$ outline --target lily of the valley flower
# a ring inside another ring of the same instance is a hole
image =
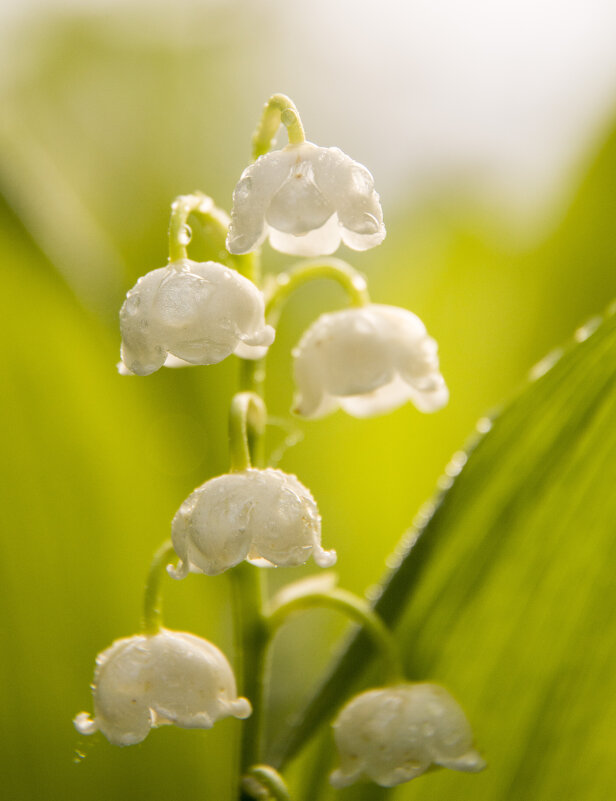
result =
[[[294,371],[297,390],[294,410],[302,416],[315,418],[324,416],[339,407],[355,417],[367,417],[391,411],[409,400],[422,412],[432,412],[441,408],[448,402],[448,390],[440,373],[436,342],[428,334],[422,321],[410,311],[386,305],[369,304],[365,306],[325,314],[318,318],[305,333],[294,352]]]
[[[324,148],[304,141],[264,155],[244,170],[234,192],[230,226],[227,241],[227,248],[231,253],[240,254],[252,251],[268,237],[273,248],[285,253],[303,256],[331,255],[339,246],[341,241],[354,250],[365,250],[380,244],[385,236],[381,206],[369,171],[336,148]]]
[[[172,525],[172,539],[175,550],[180,559],[177,570],[170,573],[178,578],[186,576],[190,569],[210,575],[219,574],[246,559],[258,565],[294,566],[304,564],[311,555],[320,567],[330,567],[336,560],[335,551],[325,551],[321,546],[321,519],[315,502],[310,492],[294,476],[269,468],[264,470],[250,469],[217,477],[197,488],[182,505],[174,517]]]
[[[209,642],[190,633],[163,630],[153,635],[137,635],[116,641],[97,657],[93,686],[94,718],[83,712],[76,716],[74,723],[80,734],[92,734],[99,729],[113,745],[131,745],[143,741],[152,728],[171,723],[183,728],[211,728],[218,719],[231,716],[242,719],[251,715],[251,705],[246,698],[238,698],[233,672],[224,654]]]
[[[120,313],[122,340],[121,356],[124,368],[119,371],[147,375],[159,369],[170,356],[192,364],[215,364],[233,353],[243,358],[260,359],[274,339],[274,328],[265,324],[263,295],[253,283],[235,271],[215,262],[198,263],[185,259],[145,274],[128,293]]]
[[[340,768],[332,773],[330,781],[337,788],[345,787],[364,777],[384,787],[391,787],[410,780],[422,774],[432,765],[468,772],[476,772],[485,768],[485,762],[474,748],[472,731],[461,707],[443,687],[429,683],[409,683],[365,692],[353,698],[343,709],[334,723],[334,733],[341,760]]]

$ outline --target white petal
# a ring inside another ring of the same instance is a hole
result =
[[[340,398],[338,403],[344,411],[352,416],[359,418],[366,418],[388,413],[396,409],[413,397],[412,389],[401,379],[397,376],[393,381],[371,392],[359,395]]]
[[[317,228],[321,228],[334,213],[336,209],[327,199],[316,185],[312,157],[318,149],[310,144],[296,149],[296,160],[290,173],[271,199],[265,215],[266,222],[271,228],[281,232],[301,236]]]
[[[413,684],[408,683],[364,692],[356,696],[343,708],[333,725],[341,762],[340,768],[332,774],[331,781],[336,786],[345,786],[364,776],[385,787],[391,787],[410,780],[424,773],[432,763],[458,770],[477,771],[484,766],[483,760],[472,747],[472,732],[462,709],[445,689],[437,685],[427,683]]]
[[[312,339],[309,335],[314,329],[314,324],[304,335],[298,346],[293,351],[294,362],[293,366],[296,389],[293,407],[295,413],[307,418],[319,418],[336,409],[338,404],[326,392],[322,371],[322,363],[318,347],[312,345]]]
[[[214,262],[196,263],[186,259],[167,268],[153,271],[142,278],[128,294],[120,314],[122,334],[122,362],[130,372],[146,376],[166,363],[175,366],[182,364],[213,364],[219,362],[234,352],[240,343],[262,347],[270,345],[274,337],[273,328],[265,324],[263,295],[254,284],[234,270]]]
[[[411,387],[409,395],[411,400],[418,410],[424,413],[432,413],[440,410],[448,403],[449,397],[449,391],[442,377],[438,376],[440,383],[435,389],[428,391],[423,391],[417,390]]]
[[[332,254],[339,246],[342,239],[352,249],[363,250],[381,243],[385,235],[381,208],[372,177],[368,171],[336,148],[321,148],[307,141],[264,155],[244,171],[235,190],[227,246],[231,253],[245,253],[255,249],[268,236],[272,247],[285,253],[307,257]]]
[[[247,529],[252,513],[251,499],[246,497],[244,475],[237,473],[218,477],[207,482],[193,492],[180,507],[172,522],[172,542],[178,554],[182,559],[185,552],[191,564],[207,575],[216,575],[234,566],[247,557],[251,544],[251,537]]]
[[[368,170],[360,164],[354,161],[337,148],[320,148],[318,156],[314,161],[314,172],[317,185],[336,210],[339,222],[342,227],[342,240],[351,248],[357,250],[365,250],[381,243],[385,237],[382,211],[378,195],[374,189],[374,180]]]
[[[338,221],[337,215],[333,214],[321,227],[301,235],[296,235],[279,231],[268,225],[267,229],[271,246],[280,252],[292,255],[308,257],[330,255],[338,249],[341,239],[341,231]]]
[[[448,391],[438,369],[437,344],[429,337],[421,320],[409,311],[385,305],[369,304],[365,306],[322,315],[308,329],[293,352],[295,381],[297,388],[295,411],[307,417],[323,416],[339,406],[355,417],[367,417],[388,412],[410,400],[422,411],[436,411],[448,401]]]
[[[291,171],[297,155],[290,147],[282,150],[272,152],[258,158],[256,162],[245,169],[234,191],[231,218],[226,244],[230,253],[239,254],[247,253],[259,245],[265,237],[265,214],[272,198]]]
[[[192,366],[190,362],[175,356],[169,353],[166,358],[164,363],[164,367],[172,369],[175,369]]]
[[[319,566],[329,566],[335,562],[335,552],[322,550],[320,518],[316,504],[309,491],[294,476],[269,468],[264,470],[251,469],[218,477],[207,482],[193,492],[180,508],[172,523],[172,541],[182,561],[188,560],[191,568],[209,575],[221,573],[245,559],[259,565],[293,566],[303,564],[312,556]],[[183,574],[187,570],[183,563]]]
[[[235,355],[242,359],[257,360],[264,358],[268,350],[268,346],[255,346],[249,345],[244,342],[239,342],[234,351]]]
[[[248,700],[238,698],[233,673],[223,653],[208,641],[188,633],[163,630],[155,635],[138,635],[117,641],[98,656],[93,686],[95,717],[91,722],[85,712],[77,716],[75,723],[81,733],[89,734],[98,729],[115,745],[128,745],[142,742],[152,727],[171,723],[186,728],[209,728],[218,719],[229,716],[246,717],[251,712]]]

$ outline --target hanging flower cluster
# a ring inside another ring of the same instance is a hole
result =
[[[343,709],[333,724],[336,742],[342,765],[329,777],[334,787],[346,787],[364,776],[384,787],[391,787],[410,780],[422,774],[432,765],[468,772],[476,772],[485,768],[485,762],[473,747],[472,731],[461,707],[443,687],[429,683],[404,684],[371,690],[354,697]]]
[[[247,699],[237,697],[234,675],[224,654],[210,642],[189,633],[163,630],[154,635],[138,635],[116,641],[97,657],[94,681],[92,686],[95,716],[92,720],[85,711],[76,717],[75,724],[79,732],[88,735],[100,730],[112,744],[131,745],[143,741],[152,728],[171,723],[183,728],[211,728],[217,720],[227,717],[246,718],[251,714],[251,706]]]
[[[371,304],[365,306],[322,315],[306,332],[293,353],[296,390],[295,412],[306,417],[321,417],[340,407],[349,414],[358,417],[367,417],[391,411],[409,400],[422,412],[433,412],[441,408],[448,402],[448,390],[439,371],[436,342],[428,336],[424,325],[418,317],[409,311],[391,306]]]
[[[184,259],[144,275],[129,292],[120,312],[120,324],[122,336],[121,359],[128,372],[143,376],[151,374],[162,367],[169,355],[196,365],[208,365],[220,362],[232,353],[247,359],[260,359],[274,339],[274,329],[264,323],[264,298],[255,285],[236,271],[215,262],[198,263]]]
[[[382,211],[372,176],[366,168],[354,161],[337,148],[322,148],[307,141],[262,156],[244,170],[233,194],[233,207],[227,245],[230,252],[239,254],[252,251],[268,238],[272,247],[283,253],[301,256],[322,256],[334,253],[342,242],[354,250],[362,251],[380,244],[385,237]]]
[[[402,677],[397,643],[368,602],[336,587],[335,580],[298,582],[292,590],[279,592],[267,612],[253,583],[259,567],[291,567],[305,564],[310,557],[322,569],[334,565],[337,553],[321,546],[321,517],[311,492],[295,476],[262,464],[263,434],[267,419],[262,393],[265,370],[262,361],[274,339],[279,310],[289,294],[311,278],[331,277],[347,290],[352,307],[320,316],[305,332],[293,352],[296,414],[315,419],[340,409],[357,418],[383,414],[411,401],[421,412],[435,412],[448,402],[448,390],[439,369],[437,346],[418,317],[406,309],[370,303],[363,277],[342,261],[325,258],[343,243],[355,251],[380,245],[385,236],[382,211],[370,172],[336,148],[323,148],[306,141],[296,108],[286,96],[276,95],[269,100],[253,141],[255,162],[244,170],[234,192],[230,219],[202,194],[180,196],[172,206],[169,265],[145,274],[128,293],[120,312],[122,374],[148,376],[163,366],[212,365],[234,355],[243,361],[240,391],[233,396],[230,414],[230,472],[204,482],[183,501],[171,522],[171,540],[155,555],[146,590],[143,633],[116,641],[97,657],[93,686],[94,717],[82,711],[74,722],[81,735],[101,731],[113,745],[141,743],[152,728],[170,723],[185,728],[209,728],[222,717],[246,718],[261,705],[259,671],[268,639],[286,615],[312,604],[342,609],[366,627],[391,664],[392,685],[354,696],[333,724],[341,763],[330,779],[337,788],[365,777],[387,788],[418,776],[434,765],[466,771],[480,771],[484,762],[472,746],[472,731],[461,708],[445,689],[431,683],[409,684]],[[234,593],[240,628],[237,639],[246,645],[244,682],[252,691],[250,700],[238,696],[234,674],[224,654],[216,646],[192,634],[164,629],[160,621],[158,581],[165,568],[175,579],[192,572],[213,576],[235,568]],[[257,797],[287,798],[283,780],[270,766],[259,765],[259,714],[244,740],[244,791]],[[256,251],[265,240],[282,253],[321,258],[314,262],[292,268],[261,288]],[[187,258],[187,220],[193,213],[213,231],[223,262],[198,263]],[[287,128],[290,144],[277,151],[267,152],[281,122]]]
[[[319,567],[330,567],[336,562],[335,551],[325,551],[321,546],[321,519],[310,491],[300,483],[296,477],[268,467],[264,470],[250,469],[217,477],[197,488],[180,507],[172,522],[172,541],[180,560],[178,568],[171,574],[182,579],[190,569],[209,575],[216,575],[236,565],[245,559],[256,565],[289,567],[304,564],[311,555]]]

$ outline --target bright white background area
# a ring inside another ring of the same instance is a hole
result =
[[[9,44],[14,23],[23,24],[42,13],[76,10],[101,15],[119,11],[141,15],[141,34],[193,40],[208,34],[190,25],[190,9],[209,5],[237,10],[238,25],[249,26],[251,19],[267,19],[270,36],[255,67],[264,85],[293,95],[308,124],[308,137],[324,145],[342,144],[349,153],[372,167],[382,193],[411,199],[423,196],[444,183],[522,223],[544,219],[568,201],[568,190],[594,153],[616,112],[616,2],[612,0],[342,0],[258,0],[182,0],[172,3],[111,0],[4,0],[0,5],[2,36]]]

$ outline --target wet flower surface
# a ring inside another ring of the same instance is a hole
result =
[[[175,365],[178,359],[193,364],[213,364],[221,361],[232,353],[247,359],[261,358],[274,338],[274,330],[264,322],[264,298],[255,285],[235,271],[215,262],[198,263],[185,259],[145,274],[128,293],[120,313],[122,340],[122,371],[146,376],[159,369],[168,360]]]
[[[338,788],[346,787],[362,778],[367,778],[384,787],[391,787],[410,780],[422,774],[432,765],[468,772],[476,772],[485,768],[485,762],[474,748],[472,731],[461,707],[443,687],[429,683],[408,683],[369,691],[354,697],[343,709],[334,723],[334,734],[340,757],[340,766],[330,777],[331,783]]]
[[[368,417],[388,412],[410,400],[421,412],[433,412],[443,407],[448,402],[448,390],[440,373],[436,342],[428,334],[422,321],[410,311],[387,305],[370,304],[327,314],[320,316],[305,333],[294,351],[294,372],[297,391],[294,411],[305,417],[319,418],[339,408],[356,417]]]
[[[336,148],[324,148],[304,141],[267,154],[245,169],[235,189],[227,246],[231,253],[241,254],[254,250],[268,237],[273,248],[285,253],[303,256],[331,255],[342,242],[354,250],[365,250],[381,243],[385,236],[381,206],[369,171]]]
[[[264,470],[250,469],[217,477],[197,488],[180,507],[172,522],[172,542],[180,560],[175,576],[179,578],[184,577],[190,569],[210,575],[218,574],[246,559],[259,565],[296,566],[305,563],[311,555],[320,567],[330,567],[336,560],[335,551],[325,551],[321,546],[321,519],[315,502],[309,490],[300,483],[296,477],[275,469],[269,468]]]
[[[94,718],[82,711],[73,721],[80,734],[92,734],[99,729],[111,743],[118,745],[132,745],[144,740],[151,728],[167,724],[174,724],[183,728],[211,728],[217,720],[227,717],[246,718],[251,714],[251,706],[247,699],[237,697],[235,678],[225,655],[210,642],[191,634],[163,629],[155,635],[137,635],[115,641],[110,647],[97,656],[93,686]]]

